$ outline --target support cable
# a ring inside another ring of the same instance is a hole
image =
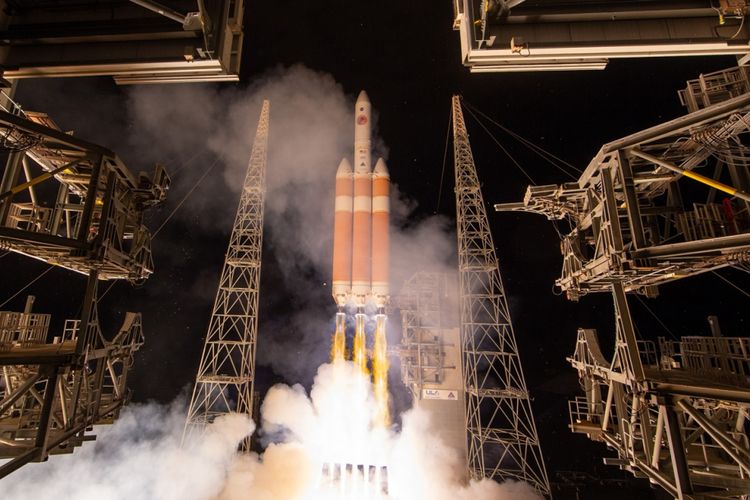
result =
[[[521,136],[512,130],[502,125],[474,106],[464,100],[463,103],[467,108],[478,114],[502,130],[525,146],[540,157],[562,172],[574,179],[577,177],[563,168],[564,165],[575,171],[580,175],[583,171],[570,163],[562,159],[529,140]],[[552,159],[556,160],[559,164],[554,162]]]
[[[175,176],[196,159],[202,155],[208,152],[207,150],[201,150],[190,157],[186,160],[181,162],[182,164],[175,170],[169,174],[171,179],[173,180]],[[175,158],[164,163],[168,164],[172,163]]]
[[[750,293],[747,292],[726,278],[715,271],[711,271],[712,273],[725,282],[737,290],[741,293],[749,298],[750,298]]]
[[[669,334],[673,340],[679,340],[677,336],[666,326],[658,316],[658,315],[651,310],[648,306],[641,298],[641,297],[636,294],[635,297],[644,307]]]
[[[187,199],[195,190],[212,170],[218,162],[219,158],[217,157],[214,161],[206,170],[203,174],[196,182],[178,204],[170,213],[160,226],[156,229],[152,235],[152,239],[156,237],[158,234],[175,214],[184,203]]]
[[[55,267],[54,265],[50,265],[47,269],[41,272],[40,274],[25,285],[10,297],[1,304],[0,303],[0,308],[1,308],[24,291],[33,284],[40,279]]]
[[[102,294],[99,295],[97,299],[97,303],[99,303],[107,294],[114,286],[119,280],[113,280],[105,290]]]
[[[152,243],[155,240],[158,233],[181,206],[215,165],[218,161],[218,157],[209,167],[203,175],[173,210],[154,233],[151,238]],[[184,168],[195,159],[206,151],[202,151],[195,154],[180,166],[172,175],[174,175]],[[119,280],[114,280],[97,299],[97,302],[101,301],[110,291]]]
[[[435,213],[439,212],[444,180],[444,177],[447,160],[449,142],[450,142],[451,127],[452,117],[452,111],[450,111],[448,119],[448,123],[446,131],[446,135],[444,153],[442,166],[440,180],[439,189],[436,208]]]
[[[515,165],[526,177],[532,184],[537,184],[533,179],[528,173],[500,142],[496,138],[489,130],[477,117],[468,107],[466,108],[469,113],[494,142]]]

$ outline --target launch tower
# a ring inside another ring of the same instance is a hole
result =
[[[466,410],[469,474],[474,479],[485,477],[501,480],[509,479],[526,481],[545,496],[550,492],[549,483],[515,338],[500,272],[462,111],[459,96],[452,98],[459,274],[460,334]]]
[[[263,104],[246,176],[242,188],[239,204],[222,271],[188,413],[183,439],[188,436],[200,432],[217,417],[232,412],[245,414],[251,417],[253,405],[253,389],[255,373],[255,357],[258,321],[258,313],[265,188],[265,177],[269,120],[269,101],[265,100]],[[245,451],[249,451],[249,438],[240,445]]]

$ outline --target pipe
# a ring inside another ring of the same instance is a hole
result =
[[[710,187],[721,191],[746,201],[750,201],[750,194],[744,192],[733,187],[707,177],[690,170],[686,170],[660,159],[636,149],[629,151],[634,155],[650,162],[697,181]]]
[[[129,0],[133,3],[158,14],[180,23],[183,26],[186,22],[186,16],[168,7],[151,0]]]
[[[55,169],[44,173],[29,181],[11,188],[7,191],[0,194],[0,200],[10,197],[26,189],[30,189],[31,187],[40,183],[67,169],[71,168],[81,162],[81,159],[76,159]]]

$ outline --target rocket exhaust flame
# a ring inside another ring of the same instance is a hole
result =
[[[367,353],[365,329],[365,313],[357,313],[355,316],[355,332],[352,359],[357,367],[366,375],[369,375],[367,364]]]
[[[376,316],[376,325],[372,361],[373,380],[375,397],[378,405],[377,424],[381,427],[388,427],[390,424],[389,399],[388,390],[388,375],[389,363],[387,357],[386,317],[383,313]]]
[[[336,324],[334,336],[332,344],[331,359],[334,362],[343,361],[346,356],[345,334],[346,326],[346,314],[340,311],[336,316]]]

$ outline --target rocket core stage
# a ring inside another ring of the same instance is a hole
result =
[[[338,310],[331,354],[333,361],[345,360],[346,356],[346,316],[345,307],[349,304],[356,305],[355,328],[351,359],[364,373],[368,373],[368,359],[365,306],[370,303],[377,307],[371,362],[375,397],[378,404],[377,425],[384,427],[390,424],[387,381],[388,363],[387,356],[385,307],[389,299],[389,194],[390,180],[388,170],[382,158],[378,159],[374,168],[371,172],[371,106],[367,93],[361,91],[355,105],[354,170],[345,157],[340,163],[336,175],[332,292]]]

